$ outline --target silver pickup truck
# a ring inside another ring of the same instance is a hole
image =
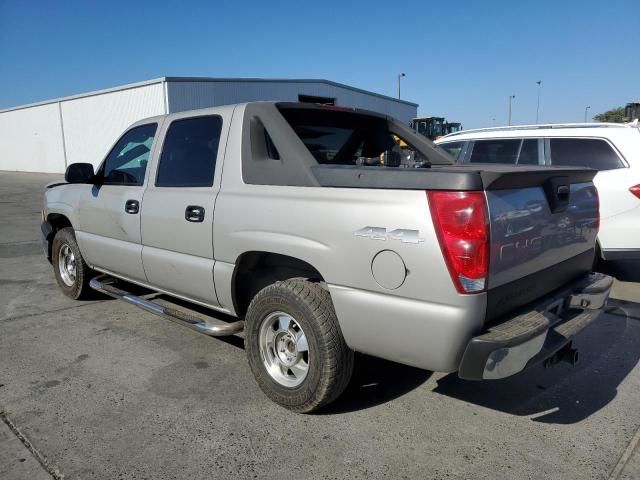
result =
[[[360,110],[292,103],[256,102],[153,117],[137,122],[121,136],[96,171],[87,162],[69,165],[63,182],[47,185],[42,221],[43,244],[61,290],[72,299],[85,298],[98,291],[212,336],[243,334],[249,365],[261,389],[274,401],[296,412],[311,412],[336,399],[350,382],[355,351],[434,371],[456,372],[464,379],[482,380],[508,377],[534,364],[578,361],[570,340],[604,310],[613,279],[591,271],[599,222],[598,196],[592,182],[595,171],[579,168],[490,165],[455,165],[447,154],[395,119]],[[131,283],[139,285],[212,313],[208,318],[132,294]],[[215,317],[214,310],[236,318],[229,322]]]

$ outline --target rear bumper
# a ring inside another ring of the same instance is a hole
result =
[[[458,374],[462,379],[477,380],[506,378],[548,358],[568,344],[572,338],[600,315],[604,310],[613,282],[612,277],[597,273],[585,276],[566,287],[528,306],[517,315],[490,328],[480,335],[472,338],[467,345],[459,367]]]

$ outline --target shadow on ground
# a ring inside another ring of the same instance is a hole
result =
[[[366,409],[392,400],[411,391],[424,383],[431,376],[431,372],[402,365],[381,359],[361,354],[356,354],[353,378],[345,393],[335,402],[321,412],[323,414],[334,414]],[[210,318],[224,322],[232,322],[238,319],[214,310],[172,297],[123,281],[118,281],[118,287],[134,295],[157,302],[162,305],[168,305],[185,310],[192,314],[201,315],[203,319]],[[212,341],[221,341],[244,350],[244,341],[241,336],[229,336],[212,338]],[[112,298],[104,295],[100,298]]]
[[[478,382],[461,380],[453,373],[439,380],[434,392],[467,402],[518,416],[532,416],[532,421],[556,424],[570,424],[579,422],[606,406],[616,397],[618,387],[640,360],[640,321],[620,311],[615,315],[604,315],[575,338],[574,345],[580,351],[580,362],[575,368],[563,363],[546,370],[540,364],[514,376],[501,380]]]
[[[531,416],[533,421],[558,424],[569,424],[581,421],[604,407],[616,397],[618,387],[640,359],[640,303],[610,299],[609,314],[604,315],[582,332],[574,341],[574,347],[580,351],[580,363],[575,368],[562,363],[550,369],[535,366],[521,373],[502,380],[477,382],[461,380],[455,373],[440,378],[433,392],[469,403],[519,416]],[[389,402],[423,385],[432,376],[431,372],[356,353],[354,375],[346,391],[338,400],[321,410],[320,414],[339,414],[363,410]],[[232,317],[127,283],[126,289],[135,295],[164,302],[224,321],[235,321]],[[244,349],[244,340],[239,336],[211,338]]]
[[[386,403],[406,394],[420,386],[428,380],[432,374],[431,372],[403,365],[363,354],[356,354],[353,377],[347,389],[340,398],[319,412],[321,414],[339,414],[362,410]]]

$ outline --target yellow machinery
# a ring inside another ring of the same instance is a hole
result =
[[[431,116],[427,117],[418,117],[413,119],[410,126],[417,132],[425,136],[431,140],[435,140],[440,137],[448,134],[462,130],[462,125],[458,122],[447,122],[444,117],[436,117]]]

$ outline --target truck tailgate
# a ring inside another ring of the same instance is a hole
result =
[[[571,183],[570,177],[549,177],[539,185],[523,188],[490,190],[486,192],[490,223],[490,257],[488,287],[488,321],[559,288],[574,278],[591,270],[598,227],[598,195],[592,182]]]

